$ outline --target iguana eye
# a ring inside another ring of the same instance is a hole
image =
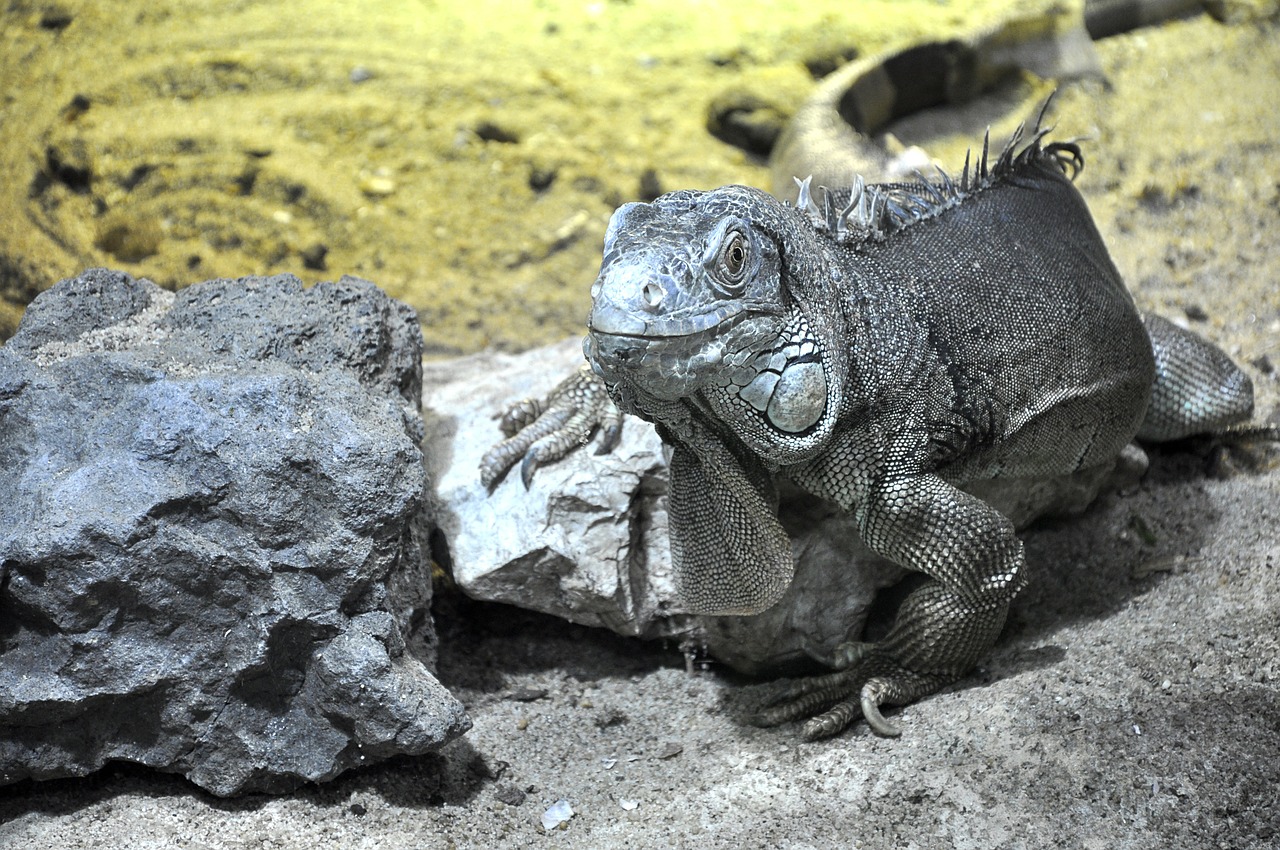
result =
[[[718,268],[722,282],[735,289],[740,289],[744,281],[750,264],[749,260],[750,244],[744,235],[738,231],[731,231],[724,239],[719,257]]]

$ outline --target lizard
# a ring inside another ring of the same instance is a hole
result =
[[[1202,10],[1202,0],[1085,0],[1051,15],[1014,16],[960,37],[916,44],[848,62],[822,81],[799,108],[770,152],[769,165],[774,194],[782,199],[791,192],[796,174],[806,174],[818,185],[837,185],[852,174],[902,176],[902,167],[923,165],[921,150],[896,160],[885,149],[885,139],[875,135],[901,117],[926,108],[962,104],[993,87],[1018,68],[1046,78],[1069,79],[1101,75],[1101,69],[1089,41]],[[581,443],[584,429],[600,424],[604,435],[598,451],[607,453],[615,443],[623,419],[605,400],[603,386],[577,380],[553,391],[545,400],[523,399],[503,414],[500,429],[510,440],[486,457],[482,464],[483,481],[488,487],[516,460],[522,458],[521,475],[527,488],[537,464],[561,457]]]
[[[807,173],[817,185],[837,185],[851,174],[903,175],[903,168],[923,165],[926,158],[917,147],[897,158],[889,154],[879,133],[897,119],[923,109],[966,103],[1019,69],[1062,80],[1101,75],[1101,68],[1089,41],[1203,10],[1203,0],[1087,0],[1050,15],[1015,16],[960,37],[916,44],[848,62],[822,81],[794,114],[770,153],[769,166],[774,194],[781,199],[791,191],[794,176]],[[604,436],[598,450],[605,453],[614,445],[622,421],[615,408],[604,402],[604,388],[579,380],[541,400],[523,399],[502,415],[501,429],[510,441],[485,458],[482,477],[488,486],[514,461],[523,457],[521,476],[527,486],[538,463],[561,457],[582,442],[583,429],[600,423]]]
[[[898,119],[935,107],[959,107],[999,87],[1005,80],[1025,72],[1057,83],[1104,76],[1092,41],[1151,24],[1204,12],[1201,0],[1084,0],[1050,12],[1012,13],[987,26],[946,39],[924,41],[851,60],[823,78],[790,119],[769,153],[771,188],[780,199],[793,191],[793,177],[808,174],[816,185],[838,186],[852,174],[872,174],[893,178],[909,176],[914,168],[929,165],[927,154],[915,145],[891,154],[886,131]]]
[[[1016,136],[994,157],[985,138],[980,156],[954,177],[940,170],[936,177],[817,191],[802,180],[794,204],[744,186],[670,193],[648,204],[626,204],[610,220],[584,347],[588,364],[541,401],[521,401],[503,416],[505,439],[482,460],[481,479],[490,488],[519,460],[526,487],[538,466],[577,448],[600,425],[607,452],[627,411],[653,422],[671,450],[669,512],[672,562],[681,596],[692,614],[746,614],[768,609],[786,589],[795,568],[786,534],[777,520],[777,485],[784,480],[851,512],[869,549],[927,577],[902,603],[890,634],[876,644],[849,642],[818,658],[837,672],[803,681],[755,719],[769,725],[807,717],[801,736],[810,740],[835,734],[861,716],[879,735],[898,735],[880,706],[909,703],[963,676],[995,642],[1012,600],[1026,582],[1022,546],[1008,517],[967,490],[1003,480],[1066,477],[1106,467],[1135,440],[1164,441],[1200,433],[1233,433],[1244,439],[1278,439],[1280,428],[1239,426],[1253,414],[1250,379],[1218,347],[1158,316],[1137,311],[1072,180],[1084,164],[1076,142],[1049,142],[1038,121],[1026,143]]]
[[[608,227],[584,348],[588,365],[556,389],[546,406],[517,405],[504,424],[515,435],[484,458],[481,477],[490,485],[521,456],[526,483],[538,465],[565,451],[556,441],[598,421],[615,430],[620,419],[605,403],[653,422],[672,451],[668,503],[672,561],[681,598],[694,614],[745,614],[767,609],[784,592],[795,568],[786,534],[777,520],[777,480],[784,479],[851,512],[869,549],[927,577],[902,603],[890,632],[878,643],[847,642],[824,660],[837,672],[801,682],[781,705],[762,710],[758,720],[775,724],[812,715],[801,731],[806,740],[835,734],[861,715],[880,735],[898,735],[880,706],[911,702],[964,676],[992,645],[1025,578],[1024,551],[1010,520],[962,486],[989,479],[1068,475],[1109,463],[1133,440],[1160,441],[1229,429],[1252,416],[1252,383],[1222,350],[1186,329],[1136,308],[1072,179],[1084,162],[1077,142],[1047,142],[1038,127],[1024,143],[1016,136],[996,155],[984,150],[957,175],[853,187],[814,195],[803,181],[794,205],[745,186],[679,191],[617,209]],[[1248,431],[1274,440],[1276,428]]]

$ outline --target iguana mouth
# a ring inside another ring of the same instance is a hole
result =
[[[585,346],[586,357],[608,383],[625,381],[643,389],[657,397],[669,400],[686,397],[695,392],[704,380],[721,369],[727,350],[726,343],[729,333],[751,317],[761,315],[747,309],[739,309],[728,316],[718,315],[714,323],[705,320],[683,323],[684,328],[692,327],[696,329],[678,334],[659,334],[647,329],[642,333],[605,331],[598,327],[593,313]],[[704,313],[694,319],[704,319],[715,314]]]
[[[677,336],[663,336],[601,332],[592,327],[587,342],[587,357],[610,382],[620,379],[637,384],[662,397],[669,398],[683,396],[692,391],[696,382],[707,370],[716,368],[722,356],[723,347],[714,343],[720,326],[713,326],[696,333]]]
[[[607,304],[598,305],[592,311],[588,321],[588,330],[592,333],[639,340],[687,339],[691,341],[699,341],[715,334],[728,331],[745,318],[753,314],[744,304],[717,304],[715,309],[683,314],[671,314],[651,319],[637,315],[631,311],[614,308]]]

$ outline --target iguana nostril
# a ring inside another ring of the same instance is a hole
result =
[[[650,309],[655,309],[661,306],[665,291],[658,283],[652,281],[645,284],[643,288],[642,293],[645,303]]]

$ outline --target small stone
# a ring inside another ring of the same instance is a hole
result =
[[[549,832],[554,829],[563,828],[575,813],[568,801],[562,799],[557,801],[544,812],[541,818],[541,823],[544,829]]]
[[[749,50],[741,46],[737,46],[724,52],[708,55],[707,60],[713,65],[717,67],[737,68],[752,64],[755,60]]]
[[[88,111],[92,104],[89,97],[78,92],[61,111],[61,116],[63,120],[70,122],[75,120]]]
[[[627,723],[629,718],[625,713],[615,708],[601,710],[593,720],[595,726],[600,729],[610,728]]]
[[[638,190],[640,199],[647,202],[653,201],[664,193],[662,184],[655,169],[651,168],[647,168],[640,174]]]
[[[520,688],[508,694],[507,699],[520,702],[530,702],[542,699],[546,697],[548,693],[547,689],[543,688]]]
[[[42,12],[39,21],[39,26],[43,29],[60,32],[69,26],[74,20],[73,13],[59,5],[53,5]]]
[[[396,191],[397,185],[395,181],[389,177],[374,175],[362,179],[359,185],[360,190],[365,194],[372,197],[383,197],[391,195]]]
[[[506,144],[514,144],[519,142],[519,135],[515,132],[488,120],[483,120],[476,124],[473,130],[477,137],[485,141]]]
[[[260,172],[256,166],[252,166],[247,168],[234,178],[231,183],[229,188],[232,193],[239,196],[247,196],[253,193]]]
[[[523,804],[526,799],[527,795],[521,788],[509,783],[501,783],[495,789],[494,795],[496,800],[506,805],[517,807]]]
[[[558,175],[557,170],[553,168],[535,167],[531,169],[528,181],[530,189],[536,192],[542,192],[549,188],[555,181]]]
[[[1209,320],[1209,315],[1201,306],[1194,304],[1190,304],[1183,307],[1184,313],[1189,320],[1197,322],[1203,322]]]
[[[150,218],[138,218],[126,212],[109,214],[100,224],[94,243],[96,247],[108,253],[121,262],[138,262],[159,252],[164,235],[159,223]]]

